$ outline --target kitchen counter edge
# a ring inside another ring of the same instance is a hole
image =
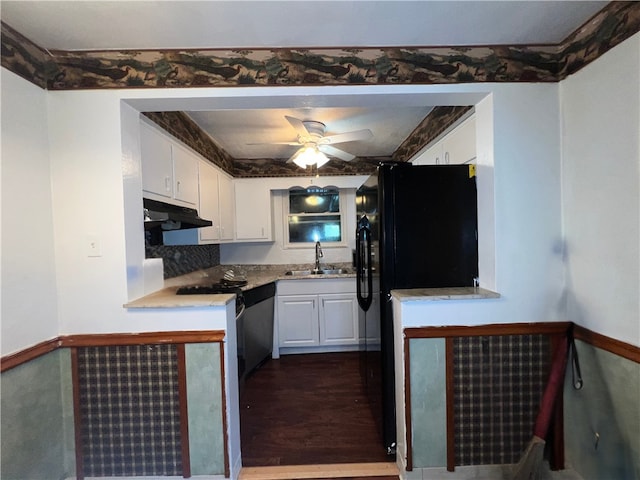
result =
[[[400,302],[419,301],[432,301],[455,300],[484,299],[493,299],[502,297],[499,293],[478,287],[447,287],[443,288],[426,288],[404,289],[391,290],[392,297]]]
[[[195,307],[207,307],[224,306],[235,299],[235,294],[216,294],[176,295],[178,287],[190,285],[205,285],[218,282],[223,274],[220,267],[213,267],[209,269],[202,270],[165,280],[165,288],[123,304],[123,308],[172,308]],[[355,272],[335,274],[286,275],[287,271],[296,269],[289,266],[276,268],[253,269],[249,268],[244,269],[247,285],[240,287],[242,291],[250,290],[279,280],[300,281],[311,279],[322,279],[355,278]]]

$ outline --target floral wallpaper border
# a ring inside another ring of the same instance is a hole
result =
[[[294,49],[290,48],[227,50],[89,51],[45,51],[5,24],[1,24],[2,44],[2,66],[47,89],[56,90],[109,88],[223,87],[228,86],[312,85],[429,84],[484,82],[556,82],[575,72],[627,38],[640,30],[640,1],[612,1],[559,45],[392,48]]]
[[[180,140],[217,166],[234,177],[279,177],[320,175],[352,175],[373,174],[380,161],[408,161],[423,148],[474,107],[470,106],[440,106],[434,108],[429,114],[396,150],[392,157],[358,158],[350,162],[336,161],[332,160],[322,167],[321,171],[309,167],[304,171],[294,164],[286,163],[286,159],[234,159],[207,135],[184,112],[144,112],[145,116],[176,138]]]
[[[640,30],[640,1],[612,1],[559,45],[395,48],[286,49],[129,51],[46,51],[4,23],[0,24],[2,44],[1,65],[44,89],[57,90],[125,88],[208,87],[243,86],[308,85],[433,84],[487,82],[557,82],[580,69]],[[371,174],[381,160],[407,161],[473,107],[436,107],[389,158],[358,158],[351,162],[330,161],[319,171],[310,167],[305,171],[280,159],[235,159],[220,147],[183,112],[146,112],[147,117],[234,177],[245,177]]]

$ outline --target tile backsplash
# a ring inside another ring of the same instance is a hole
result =
[[[187,245],[173,246],[163,245],[151,246],[147,245],[145,248],[145,258],[162,258],[164,266],[164,279],[171,278],[192,272],[196,270],[210,268],[220,264],[220,247],[217,245]]]

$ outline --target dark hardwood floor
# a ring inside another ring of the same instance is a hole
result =
[[[298,465],[377,462],[393,462],[394,458],[387,455],[382,445],[381,434],[377,427],[360,378],[359,356],[357,352],[333,354],[286,355],[277,360],[270,359],[247,379],[240,396],[241,420],[241,446],[244,467],[284,465]]]

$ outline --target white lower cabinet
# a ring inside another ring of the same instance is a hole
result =
[[[293,347],[314,347],[324,351],[333,346],[358,346],[360,342],[358,308],[355,291],[355,279],[298,280],[292,281],[280,281],[278,285],[277,308],[278,346],[282,348]]]
[[[278,322],[279,344],[282,347],[299,346],[312,346],[319,345],[318,310],[318,295],[288,295],[286,296],[278,296],[277,302],[278,314]]]
[[[359,337],[358,328],[358,308],[355,294],[327,294],[318,296],[318,300],[320,308],[319,313],[319,319],[320,345],[354,345],[358,344]]]

